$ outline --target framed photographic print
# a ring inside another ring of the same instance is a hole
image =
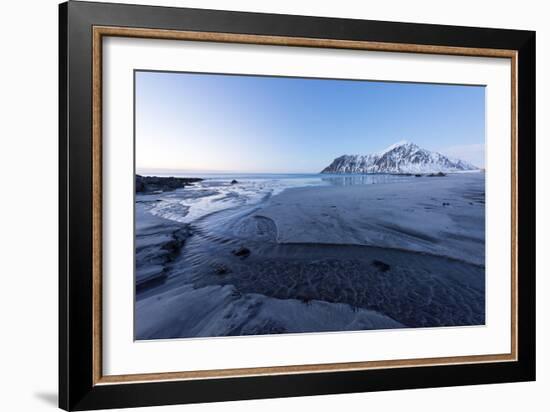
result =
[[[69,1],[60,7],[60,408],[79,410],[535,380],[535,32],[523,31]]]

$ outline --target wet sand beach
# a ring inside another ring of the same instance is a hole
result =
[[[485,323],[484,212],[484,177],[482,173],[463,173],[443,177],[409,176],[387,179],[371,179],[359,184],[352,179],[325,180],[320,184],[309,184],[271,189],[269,181],[240,182],[236,184],[203,182],[197,186],[164,193],[141,194],[136,196],[136,339],[146,339],[402,328],[479,325]]]

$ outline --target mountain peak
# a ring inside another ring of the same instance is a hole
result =
[[[451,159],[436,152],[432,152],[421,148],[417,145],[409,141],[404,140],[393,144],[380,152],[366,155],[346,155],[338,157],[327,167],[321,173],[423,173],[446,172],[453,172],[469,170],[477,170],[478,168],[462,160]]]
[[[389,146],[391,147],[408,146],[408,145],[417,146],[414,143],[407,140],[401,140]]]
[[[418,147],[415,143],[405,140],[401,140],[387,147],[383,150],[377,153],[380,154],[380,155],[391,151],[397,148],[402,147],[411,147],[418,148]]]

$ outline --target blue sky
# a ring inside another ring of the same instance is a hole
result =
[[[203,172],[317,173],[335,158],[344,154],[366,154],[378,151],[398,141],[408,140],[424,148],[468,161],[480,167],[484,166],[485,119],[485,88],[480,86],[465,86],[316,79],[156,72],[137,71],[136,76],[136,167],[138,172],[165,170]]]

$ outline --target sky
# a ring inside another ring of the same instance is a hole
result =
[[[485,87],[479,86],[445,85],[326,79],[135,71],[136,168],[138,172],[163,171],[269,173],[317,173],[339,156],[346,154],[367,154],[379,151],[398,141],[407,140],[427,149],[470,162],[479,167],[484,167],[485,127]]]

